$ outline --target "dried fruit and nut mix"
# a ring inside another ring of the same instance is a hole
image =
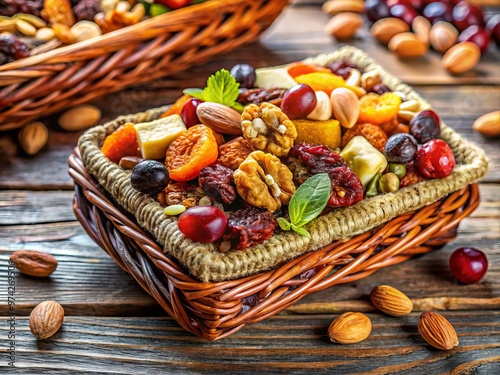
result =
[[[205,1],[206,0],[126,0],[29,0],[0,0],[0,65],[32,55],[41,53],[58,47],[62,44],[69,44],[89,39],[128,26],[136,24],[145,19],[163,14],[179,8]]]
[[[421,110],[419,101],[405,99],[403,94],[389,90],[376,71],[363,72],[356,66],[342,62],[335,62],[325,67],[301,62],[274,68],[255,69],[246,64],[235,65],[230,71],[223,69],[208,78],[205,88],[187,88],[175,104],[157,120],[138,124],[123,124],[105,139],[102,149],[104,155],[125,169],[131,169],[131,184],[138,192],[154,196],[168,217],[180,215],[178,220],[179,230],[189,239],[199,242],[215,242],[220,251],[242,250],[266,241],[277,231],[292,231],[310,238],[306,225],[319,215],[340,207],[352,206],[365,199],[381,194],[391,194],[402,188],[430,178],[442,178],[451,174],[455,164],[454,156],[449,146],[440,137],[440,118],[432,109]]]

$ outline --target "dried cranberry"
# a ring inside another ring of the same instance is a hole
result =
[[[73,7],[73,11],[78,21],[84,20],[88,20],[93,21],[96,14],[102,11],[99,0],[81,0]]]
[[[356,65],[352,64],[342,61],[336,61],[327,66],[334,74],[335,74],[342,77],[343,79],[347,79],[349,77],[351,69],[355,69],[360,70]]]
[[[29,56],[30,52],[28,46],[17,37],[11,34],[0,34],[0,53],[4,54],[8,58],[10,57],[16,60]]]
[[[205,193],[209,196],[214,198],[217,202],[225,204],[230,204],[236,199],[236,192],[233,175],[233,170],[219,164],[215,164],[204,168],[200,171],[199,180],[200,185]]]
[[[342,207],[351,206],[357,203],[363,199],[363,186],[358,176],[347,166],[342,166],[332,170],[328,173],[332,184],[332,193],[327,204],[329,207]]]
[[[373,85],[369,91],[369,92],[373,92],[379,95],[381,95],[387,92],[391,92],[390,88],[381,83],[376,83],[378,84]]]
[[[340,155],[332,152],[326,145],[314,145],[302,143],[290,149],[290,154],[299,156],[302,161],[306,164],[312,174],[327,173],[334,168],[347,165],[344,160]]]
[[[40,12],[43,7],[43,0],[0,0],[0,15],[7,16],[12,16],[17,13],[25,13],[32,14],[36,16],[40,16]]]
[[[224,241],[231,241],[233,247],[239,250],[243,250],[247,248],[261,243],[270,238],[278,225],[277,221],[273,214],[269,211],[263,211],[254,207],[247,207],[249,208],[239,210],[230,215],[229,215],[227,227],[223,237]]]

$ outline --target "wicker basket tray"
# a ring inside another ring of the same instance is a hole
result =
[[[91,237],[114,258],[123,269],[128,272],[188,331],[211,340],[227,336],[248,324],[262,320],[286,308],[311,292],[362,278],[381,268],[404,261],[414,255],[427,252],[452,240],[455,236],[459,222],[476,208],[479,202],[478,189],[473,182],[486,173],[488,162],[482,150],[464,140],[444,124],[441,135],[450,145],[458,162],[454,172],[445,179],[425,181],[397,192],[366,199],[354,206],[336,210],[315,220],[308,228],[312,236],[310,242],[293,233],[277,234],[263,244],[243,251],[235,251],[222,254],[214,249],[212,244],[202,245],[192,243],[181,235],[174,220],[170,222],[163,216],[161,207],[148,197],[135,193],[129,186],[129,175],[102,156],[99,147],[106,135],[125,122],[144,121],[157,117],[163,108],[135,115],[123,116],[112,122],[86,132],[80,139],[79,148],[69,158],[70,174],[76,182],[74,208],[77,217]],[[332,54],[315,57],[312,61],[322,64],[335,59],[349,60],[366,70],[378,69],[387,85],[428,106],[410,87],[403,84],[383,70],[359,50],[347,47]]]
[[[75,105],[91,101],[103,95],[180,71],[205,61],[214,56],[256,39],[277,17],[289,0],[211,0],[206,2],[167,13],[99,37],[57,49],[0,66],[0,131],[17,128],[35,119]]]

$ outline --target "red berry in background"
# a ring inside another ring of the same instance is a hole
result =
[[[455,165],[455,159],[452,151],[446,142],[440,139],[433,139],[426,143],[418,150],[415,158],[414,165],[419,173],[426,178],[443,178],[449,176],[452,172]]]
[[[407,4],[402,3],[394,5],[393,6],[389,8],[390,13],[392,17],[399,18],[410,26],[412,25],[413,19],[417,17],[418,13],[409,5]]]
[[[200,123],[196,110],[198,105],[203,102],[201,100],[194,98],[190,98],[184,105],[181,110],[181,117],[183,121],[187,128],[189,128]]]
[[[163,5],[171,9],[178,9],[186,6],[190,4],[191,0],[155,0],[154,3],[162,4]]]
[[[315,109],[317,102],[317,98],[315,92],[311,87],[305,84],[298,84],[287,90],[284,94],[281,105],[281,109],[291,120],[298,119],[304,119]]]
[[[467,41],[472,42],[478,45],[482,53],[486,52],[489,46],[490,42],[490,38],[487,32],[482,27],[475,25],[471,25],[463,31],[460,34],[458,38],[458,42],[463,42]]]
[[[485,28],[486,32],[489,33],[490,37],[495,41],[496,45],[500,47],[500,14],[496,14],[488,20],[488,21]]]
[[[441,2],[435,2],[431,3],[424,7],[422,15],[432,24],[433,24],[439,21],[443,21],[450,22],[452,21],[452,17],[453,7],[449,3],[445,3],[440,1]]]
[[[456,28],[460,31],[464,30],[471,25],[475,25],[484,26],[484,15],[482,10],[477,6],[470,3],[466,1],[462,1],[453,7],[452,17],[452,21]]]
[[[365,13],[367,17],[371,22],[375,22],[383,18],[390,17],[389,7],[384,0],[365,0]]]
[[[479,249],[471,247],[459,247],[450,255],[449,263],[451,271],[457,280],[464,284],[470,284],[478,282],[483,278],[487,271],[488,267],[488,262],[484,253]]]
[[[228,220],[226,215],[218,208],[214,206],[194,206],[189,208],[179,216],[178,223],[179,230],[188,238],[197,242],[213,242],[221,238],[227,226]]]

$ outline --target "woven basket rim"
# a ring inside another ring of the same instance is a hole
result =
[[[115,120],[100,126],[94,127],[83,134],[79,141],[79,147],[82,159],[87,169],[117,201],[120,205],[135,216],[140,226],[152,234],[164,246],[164,251],[184,265],[194,277],[206,282],[215,282],[240,278],[270,269],[300,255],[327,245],[334,241],[346,239],[374,228],[402,214],[419,209],[440,199],[450,193],[466,186],[484,176],[488,168],[488,161],[483,151],[477,146],[465,140],[446,125],[442,123],[442,138],[449,143],[457,159],[457,165],[451,175],[444,179],[434,180],[426,180],[415,185],[401,189],[397,192],[363,200],[355,206],[337,209],[316,219],[308,227],[312,237],[311,240],[291,232],[275,234],[265,243],[243,251],[218,252],[214,244],[205,244],[195,243],[187,239],[179,232],[175,219],[165,217],[161,206],[151,198],[135,191],[130,187],[129,172],[123,170],[103,156],[100,150],[100,146],[106,135],[125,122],[143,122],[155,118],[166,109],[162,107],[133,115],[121,116]],[[393,90],[401,91],[410,99],[417,99],[424,108],[431,107],[409,86],[404,84],[384,70],[363,52],[356,48],[348,46],[331,53],[304,60],[324,65],[333,60],[342,59],[355,63],[366,71],[374,69],[378,70],[385,84]]]
[[[0,65],[0,73],[12,71],[47,62],[54,58],[69,55],[75,52],[80,52],[85,50],[96,49],[114,40],[117,41],[125,34],[129,34],[138,31],[142,31],[165,27],[166,23],[177,24],[182,23],[188,19],[193,13],[205,12],[207,16],[211,14],[216,15],[218,14],[212,10],[233,7],[244,0],[210,0],[205,2],[191,5],[187,7],[174,10],[142,21],[134,25],[127,26],[123,28],[104,34],[98,37],[75,43],[54,49],[37,55],[31,56],[2,65]],[[140,39],[151,39],[151,33],[148,36]],[[278,0],[285,3],[289,0]]]

